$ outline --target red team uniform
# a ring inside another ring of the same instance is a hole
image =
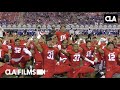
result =
[[[21,61],[21,67],[24,68],[25,68],[25,66],[27,62],[27,60],[25,58],[25,54],[23,53],[29,54],[27,55],[31,56],[31,53],[26,49],[25,48],[25,47],[21,45],[19,46],[12,45],[11,48],[12,50],[10,63],[13,65],[16,65],[20,63]]]
[[[4,45],[3,44],[0,48],[0,59],[4,59],[5,54],[8,53],[8,48]]]
[[[34,68],[36,69],[40,69],[44,66],[42,65],[43,63],[43,59],[41,55],[41,52],[38,51],[37,48],[33,42],[32,41],[29,45],[29,47],[32,51],[33,50],[34,53],[32,55],[35,61],[35,63]]]
[[[57,48],[50,48],[46,46],[48,45],[44,45],[43,47],[42,45],[43,51],[42,53],[43,57],[43,67],[46,71],[45,75],[42,77],[46,78],[50,78],[53,77],[54,74],[60,74],[66,72],[70,70],[70,67],[66,67],[66,65],[61,64],[63,65],[56,65],[57,62],[56,57],[58,55],[59,51]]]
[[[62,45],[61,44],[63,40],[68,40],[69,36],[70,36],[69,32],[64,32],[58,31],[55,33],[58,39],[58,44]]]
[[[118,65],[117,64],[118,56],[120,53],[117,49],[115,49],[112,51],[111,51],[106,48],[104,50],[104,56],[106,64],[106,78],[112,78],[112,76],[116,73],[120,73],[120,66]]]
[[[60,63],[63,64],[70,65],[70,61],[68,56],[67,56],[61,52],[60,52],[59,56],[60,54]],[[67,53],[72,50],[72,46],[70,45],[68,45],[66,49],[63,50]]]
[[[84,56],[89,59],[91,60],[95,59],[93,57],[94,49],[95,51],[94,47],[89,48],[91,49],[87,48],[87,47],[85,43],[83,46],[80,47],[83,49],[83,56]],[[90,66],[92,64],[90,62],[84,61],[83,60],[83,65],[86,66]]]
[[[71,51],[69,52],[70,54],[70,58],[72,70],[68,73],[68,77],[72,78],[70,77],[75,78],[79,75],[77,74],[83,74],[90,73],[94,72],[94,69],[90,67],[87,67],[82,65],[81,56],[83,52],[81,51],[83,50],[79,50],[78,52]]]

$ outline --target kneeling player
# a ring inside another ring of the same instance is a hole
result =
[[[26,48],[24,46],[20,45],[20,40],[18,39],[15,40],[15,45],[12,45],[11,48],[8,49],[12,49],[11,52],[12,50],[11,57],[10,64],[14,66],[18,65],[20,62],[20,67],[23,68],[25,68],[26,64],[28,60],[26,60],[26,56],[25,54],[26,54],[30,56],[31,58],[32,55],[30,51]],[[26,53],[24,54],[22,53]]]
[[[106,70],[105,77],[108,78],[112,78],[112,76],[116,73],[120,73],[120,66],[118,65],[117,64],[117,60],[119,60],[120,62],[120,51],[119,50],[115,48],[114,43],[110,42],[106,45],[108,46],[103,49],[103,50],[99,48],[99,52],[102,54],[104,54],[105,64],[106,64],[105,67],[106,65]]]

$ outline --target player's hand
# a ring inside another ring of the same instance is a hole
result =
[[[98,62],[98,58],[95,58],[94,62],[97,63]]]
[[[94,61],[89,62],[94,65]]]
[[[57,61],[56,65],[60,65],[59,61],[58,63]]]
[[[58,49],[61,50],[61,45],[58,45]]]
[[[94,61],[90,60],[87,58],[83,59],[86,60],[88,62],[89,62],[94,65]]]

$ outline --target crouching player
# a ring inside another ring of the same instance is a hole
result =
[[[83,53],[83,50],[80,48],[79,48],[78,44],[73,44],[73,49],[67,52],[67,53],[64,51],[61,52],[68,56],[70,60],[70,64],[71,68],[72,68],[70,72],[68,72],[68,77],[71,78],[77,78],[78,76],[78,74],[87,73],[93,73],[94,72],[94,68],[90,67],[86,67],[82,65],[82,59],[81,61],[82,58],[88,62],[92,63],[93,65],[94,63],[94,62],[84,57],[82,53]]]
[[[59,74],[70,71],[70,67],[66,65],[61,64],[63,65],[59,64],[58,59],[59,61],[59,54],[58,56],[59,50],[57,48],[53,47],[52,38],[48,38],[47,40],[47,44],[41,45],[40,47],[40,44],[35,44],[38,46],[36,46],[38,51],[40,51],[42,56],[43,56],[43,69],[47,70],[46,71],[45,76],[44,74],[43,78],[52,78],[55,74]]]
[[[8,49],[11,49],[11,57],[10,55],[11,58],[10,63],[11,65],[19,67],[18,66],[19,63],[21,68],[25,68],[26,66],[26,64],[28,60],[26,60],[26,54],[30,56],[31,58],[32,55],[30,51],[26,48],[24,46],[20,45],[20,40],[19,39],[15,39],[15,44],[11,45],[12,46]]]
[[[117,60],[119,60],[120,62],[120,52],[117,48],[116,50],[114,43],[110,42],[108,42],[107,46],[103,49],[100,48],[98,49],[101,54],[104,54],[105,65],[106,69],[105,76],[107,78],[112,78],[115,73],[120,73],[120,66],[118,65],[117,64]]]

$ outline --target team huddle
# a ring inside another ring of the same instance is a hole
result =
[[[39,34],[38,33],[35,37],[31,37],[23,36],[21,38],[16,35],[10,36],[6,35],[4,38],[0,39],[0,77],[2,78],[4,75],[6,69],[12,69],[10,70],[17,68],[24,68],[45,69],[45,75],[40,76],[38,75],[34,75],[33,78],[55,78],[57,75],[62,77],[73,78],[96,78],[97,73],[99,72],[102,76],[98,78],[112,78],[114,74],[119,73],[120,73],[120,38],[116,36],[109,38],[105,36],[100,37],[98,41],[98,36],[92,36],[91,38],[87,38],[83,39],[79,36],[76,36],[70,35],[68,31],[66,31],[65,25],[61,25],[60,29],[59,31],[51,32],[50,35],[46,36],[46,37]],[[29,67],[27,67],[28,62],[29,63]]]

